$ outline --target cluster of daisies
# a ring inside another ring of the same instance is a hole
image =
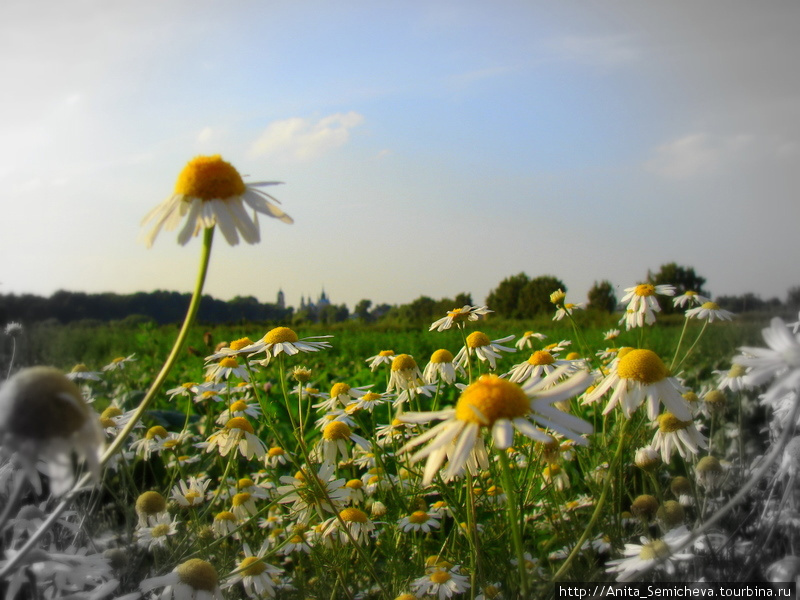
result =
[[[784,444],[799,423],[800,345],[796,327],[775,319],[763,333],[768,348],[744,347],[729,371],[708,387],[691,391],[663,358],[650,349],[618,345],[619,329],[605,333],[610,346],[596,353],[567,339],[547,344],[544,333],[494,338],[474,328],[492,312],[487,306],[456,308],[429,327],[438,334],[458,329],[463,344],[435,351],[423,367],[412,355],[383,349],[364,361],[382,383],[362,387],[335,380],[322,391],[302,361],[331,347],[330,336],[300,338],[290,327],[276,327],[257,339],[243,338],[222,345],[206,358],[202,377],[166,390],[160,403],[171,410],[140,416],[119,374],[136,366],[136,354],[116,359],[97,372],[79,364],[69,375],[47,368],[22,369],[0,388],[0,531],[6,550],[0,565],[0,580],[10,581],[7,596],[211,599],[229,597],[273,598],[316,597],[385,598],[510,598],[571,566],[600,570],[623,581],[657,574],[685,578],[705,555],[741,560],[753,545],[765,546],[791,524],[781,507],[800,509],[794,491],[800,442]],[[150,246],[161,229],[179,229],[179,243],[218,228],[230,244],[260,240],[256,212],[292,223],[273,198],[260,189],[276,182],[245,183],[237,171],[217,155],[193,159],[179,176],[174,193],[144,219],[153,226],[144,241]],[[721,417],[730,397],[762,393],[757,402],[770,411],[773,452],[747,468],[742,443],[718,444],[712,430],[726,431]],[[732,509],[725,496],[748,491],[750,473],[772,477],[760,527],[744,528],[750,539],[737,543],[702,522]],[[673,286],[642,284],[625,289],[625,332],[655,324],[661,296],[676,296]],[[67,504],[86,487],[101,480],[105,494],[90,497],[89,508],[108,515],[132,494],[128,513],[93,527]],[[726,322],[733,315],[695,292],[673,298],[689,319]],[[641,492],[609,510],[609,490],[631,467],[641,471]],[[559,289],[551,295],[556,321],[572,321],[585,304],[569,302]],[[791,571],[792,548],[764,577],[779,578]],[[104,446],[121,440],[120,452],[103,452]],[[542,538],[564,543],[561,548],[537,544]]]

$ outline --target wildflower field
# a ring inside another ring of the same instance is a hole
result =
[[[202,233],[201,272],[183,328],[42,326],[31,332],[9,323],[3,340],[8,377],[0,391],[0,537],[4,551],[0,572],[5,598],[383,598],[552,598],[556,582],[793,582],[800,573],[798,492],[800,351],[799,326],[780,319],[744,320],[691,291],[678,296],[671,285],[638,284],[626,289],[623,313],[591,320],[559,290],[552,290],[553,315],[533,323],[497,320],[490,306],[458,306],[422,331],[346,326],[331,329],[249,324],[207,331],[194,323],[216,228],[230,241],[258,242],[258,228],[242,205],[289,223],[291,219],[217,157],[208,157],[180,176],[175,195],[148,216],[157,223],[145,241],[182,223],[181,244]],[[16,350],[24,344],[44,367],[23,364]],[[665,303],[679,308],[678,317],[660,318]]]

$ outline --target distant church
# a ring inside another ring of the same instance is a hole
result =
[[[325,307],[331,304],[331,303],[323,288],[317,301],[313,302],[310,297],[306,300],[305,296],[301,296],[299,311],[307,311],[312,314],[316,315]]]

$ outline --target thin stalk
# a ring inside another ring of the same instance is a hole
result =
[[[591,533],[601,514],[606,501],[613,477],[613,471],[617,467],[622,455],[625,444],[627,432],[632,419],[627,418],[620,432],[618,445],[605,479],[601,494],[591,518],[582,535],[576,543],[568,557],[553,577],[553,581],[557,581],[560,577],[564,575],[577,555],[581,550],[584,543]]]
[[[522,542],[522,534],[519,520],[517,512],[517,498],[507,454],[504,450],[498,450],[498,454],[502,470],[501,472],[504,490],[507,498],[508,518],[512,533],[512,538],[517,561],[520,583],[520,590],[523,597],[527,597],[529,593],[529,589]]]

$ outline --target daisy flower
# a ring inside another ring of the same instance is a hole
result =
[[[548,337],[544,334],[531,331],[526,331],[515,344],[518,350],[522,350],[526,348],[533,348],[533,339],[541,341],[545,340]]]
[[[622,305],[627,302],[626,313],[620,321],[626,323],[626,329],[650,325],[655,322],[655,313],[661,310],[655,294],[673,296],[675,292],[675,287],[671,285],[640,284],[636,286],[624,289],[626,293],[621,300]]]
[[[323,525],[323,537],[338,537],[339,544],[346,544],[352,541],[359,544],[366,544],[369,540],[370,535],[374,530],[374,525],[365,512],[357,508],[351,507],[342,509],[338,514],[338,517],[330,517]]]
[[[458,374],[465,375],[463,368],[455,365],[453,353],[446,349],[439,349],[432,353],[431,357],[422,374],[422,379],[429,384],[433,384],[440,380],[448,384],[453,384]]]
[[[531,378],[542,377],[548,375],[561,366],[570,364],[570,361],[560,360],[556,359],[551,353],[544,350],[540,350],[532,353],[528,360],[512,367],[507,376],[510,381],[518,383],[525,381]]]
[[[410,587],[419,599],[424,596],[436,596],[440,600],[450,598],[455,594],[463,594],[470,588],[469,577],[460,574],[460,567],[457,565],[449,569],[437,567],[429,570],[425,575],[411,582]]]
[[[476,306],[465,305],[461,308],[456,308],[448,312],[446,316],[436,321],[430,326],[429,331],[435,330],[439,332],[449,329],[455,324],[462,328],[463,322],[467,320],[472,321],[476,321],[492,311],[485,306],[480,307]]]
[[[483,332],[477,331],[466,337],[466,345],[459,351],[453,362],[462,369],[474,352],[481,361],[489,363],[491,369],[496,369],[496,359],[501,357],[500,352],[514,352],[514,349],[500,344],[514,339],[513,335],[491,341]]]
[[[171,519],[165,511],[159,515],[149,523],[147,527],[140,527],[135,531],[138,545],[151,551],[157,547],[166,547],[168,536],[173,535],[177,533],[177,522],[175,517]]]
[[[657,429],[651,445],[653,449],[660,452],[664,464],[668,464],[675,449],[685,459],[691,454],[698,454],[700,449],[707,449],[706,437],[698,430],[691,418],[685,421],[678,418],[670,412],[664,412],[653,424]]]
[[[247,349],[255,343],[248,337],[244,337],[238,339],[223,347],[210,356],[206,357],[206,362],[209,362],[230,356],[236,356],[249,353]]]
[[[701,305],[709,301],[709,299],[691,290],[687,290],[682,294],[673,298],[673,306],[677,308],[679,307],[694,306]]]
[[[119,357],[115,358],[107,365],[102,368],[102,371],[124,370],[129,363],[136,361],[135,357],[135,353],[134,353],[126,357]]]
[[[714,373],[719,376],[718,383],[718,389],[723,390],[728,389],[732,392],[744,391],[751,388],[745,381],[745,376],[748,370],[742,364],[733,364],[728,371],[715,370]]]
[[[397,524],[398,528],[405,533],[412,531],[417,532],[421,531],[428,534],[432,529],[439,529],[440,523],[436,516],[426,511],[418,510],[400,519]]]
[[[206,493],[211,481],[205,477],[201,478],[190,476],[187,481],[181,480],[174,486],[171,492],[171,498],[181,507],[186,508],[196,506],[203,504],[206,498]]]
[[[244,558],[238,562],[235,570],[225,581],[221,587],[226,590],[241,582],[246,595],[251,598],[275,598],[275,583],[273,578],[281,574],[282,570],[264,561],[264,557],[267,552],[267,546],[262,546],[258,553],[253,553],[246,541],[243,545]]]
[[[98,417],[85,401],[78,386],[58,370],[50,367],[31,367],[19,371],[5,381],[0,389],[0,465],[4,456],[10,455],[15,463],[21,466],[37,493],[41,493],[38,460],[44,463],[44,472],[50,476],[50,492],[58,497],[68,490],[73,482],[73,451],[85,460],[95,481],[100,479],[100,455],[103,445],[103,434]]]
[[[194,558],[186,561],[177,566],[173,571],[165,575],[146,579],[140,582],[139,589],[146,594],[157,588],[164,588],[162,592],[158,597],[164,600],[172,599],[177,600],[224,600],[218,583],[219,579],[217,571],[209,562]]]
[[[686,391],[675,378],[669,376],[668,370],[657,354],[650,350],[626,348],[619,352],[616,359],[609,367],[610,373],[584,398],[583,403],[594,403],[613,388],[611,398],[602,414],[608,414],[617,404],[621,404],[626,417],[630,418],[633,412],[647,399],[648,403],[648,416],[652,421],[657,417],[660,401],[681,420],[691,420],[691,412],[688,404],[681,394]]]
[[[283,448],[276,446],[272,446],[267,452],[265,460],[265,464],[267,467],[276,468],[280,465],[284,465],[288,464],[287,452]]]
[[[700,306],[686,310],[686,318],[695,318],[712,322],[716,319],[723,320],[731,320],[734,315],[733,313],[720,308],[716,302],[707,301]]]
[[[271,330],[260,340],[241,350],[250,354],[265,353],[265,359],[258,362],[263,366],[268,366],[272,359],[281,354],[293,356],[301,352],[315,352],[332,346],[328,341],[320,341],[334,336],[330,335],[309,337],[301,340],[293,330],[287,327],[278,327]]]
[[[371,413],[372,413],[375,408],[387,402],[386,394],[371,392],[367,392],[358,399],[352,402],[345,407],[345,412],[352,414],[359,410],[366,410]]]
[[[189,162],[180,173],[173,194],[145,216],[142,226],[152,222],[153,227],[144,237],[145,244],[150,247],[161,229],[174,230],[185,216],[185,223],[178,236],[178,243],[184,245],[201,231],[217,225],[230,245],[239,244],[239,233],[248,244],[260,242],[260,233],[256,215],[257,212],[276,218],[290,225],[294,221],[275,204],[280,204],[274,197],[256,188],[278,184],[278,182],[256,182],[246,185],[237,170],[218,155],[196,157]],[[254,210],[252,219],[247,211],[245,205]]]
[[[566,303],[559,307],[554,315],[553,320],[560,321],[565,317],[573,314],[575,310],[582,310],[586,308],[586,302],[585,302],[575,304],[573,303]]]
[[[162,495],[155,491],[146,491],[139,495],[135,504],[135,510],[138,516],[138,527],[147,527],[154,523],[158,522],[163,516],[168,518],[166,501]]]
[[[66,377],[73,381],[80,380],[86,380],[97,381],[101,380],[100,374],[102,373],[90,371],[86,365],[82,363],[74,365],[69,373],[66,373]]]
[[[744,380],[747,385],[754,387],[758,386],[770,380],[774,380],[762,400],[767,404],[773,404],[787,393],[800,387],[800,339],[787,327],[782,319],[776,317],[771,320],[770,326],[762,330],[764,340],[770,348],[744,347],[739,348],[743,355],[735,357],[733,362],[750,368]]]
[[[349,425],[342,421],[335,420],[328,423],[323,429],[321,438],[316,449],[316,456],[327,462],[336,464],[339,456],[345,461],[349,457],[349,453],[346,440],[350,440],[366,451],[370,451],[370,443],[364,438],[352,432]]]
[[[391,363],[390,377],[387,387],[387,392],[391,392],[396,389],[401,390],[408,390],[417,387],[418,383],[422,378],[422,374],[416,362],[413,357],[407,354],[401,354],[394,357]]]
[[[228,421],[222,429],[212,434],[206,442],[206,452],[211,452],[218,448],[220,455],[224,457],[233,449],[237,447],[242,456],[250,460],[254,455],[263,460],[267,452],[264,443],[255,435],[253,427],[245,417],[234,417]]]
[[[234,513],[226,510],[217,513],[214,517],[211,527],[215,535],[219,537],[226,537],[233,534],[238,540],[238,534],[234,534],[234,532],[238,526],[238,520]]]
[[[606,562],[606,572],[617,574],[617,581],[629,581],[634,579],[641,573],[651,568],[655,562],[660,562],[658,569],[663,568],[670,576],[676,573],[675,562],[681,560],[688,560],[694,557],[690,554],[684,553],[674,553],[671,547],[680,547],[690,534],[685,526],[670,530],[663,538],[650,541],[646,537],[641,537],[641,544],[626,544],[623,553],[626,557]]]
[[[237,400],[230,404],[229,408],[224,410],[217,418],[215,422],[221,425],[226,423],[231,419],[237,417],[249,417],[253,419],[258,420],[261,415],[261,410],[259,405],[253,402],[249,403],[243,400]]]
[[[394,350],[384,350],[369,358],[365,361],[369,363],[370,370],[374,372],[380,365],[385,364],[390,365],[395,355]]]
[[[581,392],[590,384],[591,376],[585,372],[579,372],[566,381],[558,382],[563,374],[564,366],[543,379],[530,381],[523,387],[494,375],[484,375],[464,390],[454,408],[439,411],[403,414],[400,419],[407,422],[422,423],[437,419],[443,422],[407,443],[400,450],[401,454],[430,440],[429,445],[415,453],[411,458],[412,464],[423,458],[428,458],[424,472],[423,485],[428,485],[445,460],[449,456],[450,463],[444,479],[451,479],[464,467],[473,451],[482,447],[481,428],[489,429],[496,447],[502,451],[511,446],[515,430],[536,441],[546,442],[553,439],[536,425],[549,428],[582,445],[589,444],[582,434],[590,434],[593,429],[589,423],[555,408],[553,404],[571,397]]]
[[[180,434],[169,432],[162,426],[157,425],[148,429],[144,437],[130,444],[130,449],[139,454],[147,461],[152,454],[160,454],[166,450],[170,450],[176,447],[191,434],[184,432]]]
[[[227,380],[232,375],[245,381],[249,381],[249,374],[245,366],[240,366],[237,360],[234,356],[227,356],[212,364],[206,367],[206,379],[218,382],[223,379]]]
[[[604,340],[606,341],[610,341],[616,339],[620,334],[621,333],[619,329],[613,329],[613,328],[603,333],[605,334],[604,335]]]
[[[315,508],[321,515],[325,512],[333,513],[338,511],[346,504],[349,497],[349,491],[345,486],[345,478],[333,479],[335,467],[332,463],[324,462],[316,474],[311,474],[308,469],[299,471],[293,476],[282,476],[279,481],[284,485],[277,487],[278,502],[284,504],[292,503],[291,511],[296,514],[296,521],[303,523],[307,522]],[[316,476],[316,484],[308,479]]]
[[[332,385],[330,392],[327,399],[320,403],[312,405],[315,408],[321,408],[328,411],[338,408],[342,408],[363,396],[371,386],[359,387],[352,387],[348,384],[343,382],[339,382]]]

